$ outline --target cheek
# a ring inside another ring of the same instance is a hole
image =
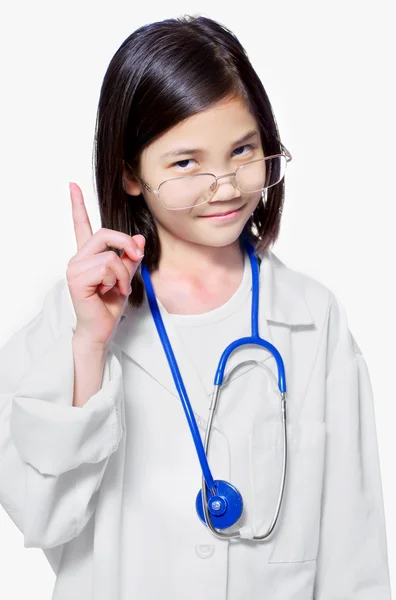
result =
[[[252,195],[252,198],[249,198],[248,201],[249,205],[251,208],[251,212],[253,212],[259,204],[263,202],[261,194],[261,192],[260,192],[256,195]]]
[[[261,192],[259,192],[258,195],[251,195],[253,196],[247,199],[248,210],[247,215],[248,215],[246,220],[248,220],[251,216],[259,204],[264,202],[263,201],[261,196]]]
[[[147,193],[143,192],[144,197],[147,205],[155,221],[157,221],[161,223],[169,219],[169,215],[170,211],[163,207],[161,203],[157,197],[151,194],[147,195]]]
[[[162,206],[159,200],[150,198],[146,201],[154,220],[157,225],[161,226],[168,231],[177,235],[188,229],[192,220],[188,212],[189,211],[177,211],[169,210]]]

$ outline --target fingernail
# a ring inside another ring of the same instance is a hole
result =
[[[142,251],[138,248],[136,250],[136,254],[140,257],[144,256],[143,255]]]

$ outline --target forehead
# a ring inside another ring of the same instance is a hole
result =
[[[190,116],[167,131],[145,148],[142,157],[145,161],[153,159],[158,159],[165,153],[182,146],[206,149],[214,152],[226,149],[251,129],[258,128],[257,120],[249,111],[245,103],[240,98],[223,100],[200,112]]]

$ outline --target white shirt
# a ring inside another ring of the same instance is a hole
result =
[[[210,394],[212,392],[215,373],[222,352],[231,342],[240,337],[251,335],[251,324],[250,320],[251,308],[251,296],[252,282],[250,260],[246,252],[242,279],[236,291],[223,305],[204,313],[190,315],[182,314],[170,314],[170,317],[185,348],[197,370],[203,384]],[[164,308],[161,302],[158,303]]]
[[[267,505],[260,505],[260,485],[266,485],[265,465],[259,462],[262,458],[252,445],[251,432],[253,425],[266,418],[265,412],[267,399],[264,391],[268,376],[263,370],[256,369],[257,388],[262,390],[262,395],[255,394],[248,397],[244,391],[244,379],[238,380],[236,372],[236,383],[232,384],[226,397],[224,386],[219,402],[214,423],[218,425],[227,441],[230,460],[231,483],[236,486],[242,494],[244,505],[243,515],[237,525],[226,530],[235,532],[242,526],[255,526],[255,534],[260,535],[268,529],[275,511],[276,503],[275,493],[279,493],[279,482],[272,481],[273,489],[264,493],[267,497]],[[220,357],[226,347],[236,339],[251,336],[252,276],[249,255],[245,253],[243,277],[236,291],[222,306],[204,313],[191,315],[179,314],[169,314],[187,354],[189,355],[208,394],[208,408],[213,390],[215,374]],[[227,600],[237,600],[257,594],[262,564],[267,558],[267,548],[264,542],[248,553],[238,540],[231,539],[228,551],[228,565]],[[272,514],[267,511],[267,518],[264,525],[262,519],[268,506],[269,493],[273,501]],[[255,466],[256,461],[258,470],[256,482],[252,480],[249,465]],[[210,556],[214,545],[200,547],[199,552]],[[280,419],[280,394],[274,406]],[[234,352],[235,357],[239,356],[243,349],[237,348]],[[281,464],[278,464],[278,476],[281,472]],[[218,478],[213,471],[214,479]],[[209,467],[211,462],[209,455]]]
[[[201,484],[201,471],[182,406],[147,301],[137,310],[127,305],[110,347],[101,388],[82,408],[72,406],[74,369],[71,343],[76,320],[66,282],[63,278],[48,292],[41,312],[7,342],[0,352],[0,503],[23,534],[25,547],[42,547],[57,577],[52,600],[156,600],[160,597],[172,600],[261,600],[264,596],[276,600],[391,600],[384,512],[372,390],[366,362],[349,329],[344,307],[331,291],[321,283],[284,265],[271,250],[261,253],[259,333],[279,350],[286,368],[289,454],[286,489],[280,518],[271,537],[263,543],[218,539],[202,524],[195,511],[195,499]],[[228,361],[218,416],[212,435],[209,458],[213,477],[229,481],[241,491],[245,502],[244,522],[261,534],[271,521],[278,493],[282,453],[280,403],[275,359],[266,348],[248,345],[233,353]],[[191,346],[192,359],[187,355],[176,320],[159,307],[202,435],[205,430],[214,370],[201,367]],[[217,326],[210,329],[214,360],[228,335]],[[241,311],[242,320],[229,335],[246,328],[246,310]],[[251,358],[260,362],[233,367]]]

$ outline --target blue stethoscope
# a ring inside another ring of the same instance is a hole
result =
[[[235,340],[225,349],[221,355],[214,380],[214,391],[209,410],[204,446],[200,434],[193,412],[159,309],[148,270],[144,263],[141,263],[141,272],[144,283],[151,312],[171,370],[185,413],[191,432],[202,471],[202,487],[196,498],[196,510],[203,523],[207,525],[214,535],[220,538],[242,538],[258,541],[265,539],[272,533],[278,518],[284,493],[287,459],[286,395],[286,386],[284,364],[279,352],[272,344],[259,337],[258,329],[259,277],[259,265],[252,246],[247,238],[243,238],[244,244],[249,255],[252,272],[252,310],[251,315],[252,335]],[[273,355],[277,363],[278,375],[278,386],[281,397],[281,408],[283,431],[283,461],[281,485],[276,510],[269,528],[266,533],[260,536],[255,536],[251,527],[241,527],[237,533],[227,533],[220,531],[232,526],[237,523],[243,513],[243,499],[239,491],[231,484],[222,480],[214,480],[209,467],[207,457],[213,420],[220,395],[226,363],[229,356],[237,347],[252,344],[262,346],[268,349]]]

